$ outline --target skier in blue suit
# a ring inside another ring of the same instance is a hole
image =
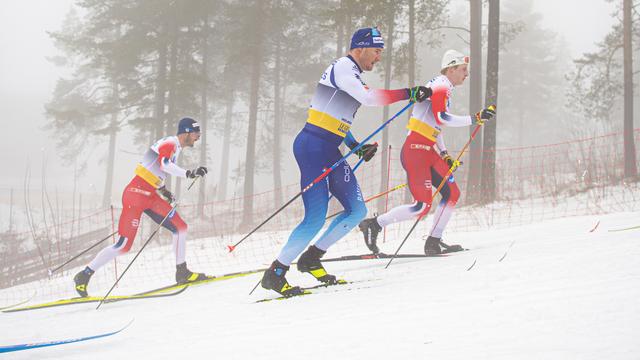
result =
[[[422,86],[393,90],[370,89],[361,78],[362,71],[371,71],[380,58],[384,47],[382,36],[377,28],[364,28],[356,31],[352,37],[350,54],[333,62],[322,74],[309,108],[307,122],[294,141],[293,151],[301,173],[301,187],[307,186],[342,157],[339,147],[343,142],[352,149],[359,145],[350,131],[355,114],[360,106],[382,106],[403,100],[422,102],[430,96],[431,90]],[[261,283],[263,288],[273,290],[285,296],[302,294],[301,288],[290,286],[285,277],[290,265],[321,230],[324,224],[328,208],[329,192],[334,195],[344,208],[343,212],[335,218],[319,239],[300,256],[297,265],[299,271],[309,273],[323,283],[334,284],[338,281],[335,276],[327,273],[320,261],[328,248],[344,236],[366,216],[367,211],[360,188],[349,164],[345,162],[323,180],[317,183],[302,195],[305,209],[304,219],[293,231],[277,258],[263,276]],[[356,153],[367,162],[373,157],[377,149],[375,145],[365,144]]]

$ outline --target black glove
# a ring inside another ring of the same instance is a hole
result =
[[[431,96],[432,94],[432,90],[433,89],[422,86],[414,86],[416,87],[406,89],[408,92],[409,96],[409,100],[413,102],[421,102],[425,100]]]
[[[196,169],[192,170],[187,170],[186,173],[186,177],[191,179],[195,178],[199,176],[201,177],[205,176],[208,172],[207,168],[202,166],[201,166]]]
[[[366,144],[362,146],[354,153],[360,158],[364,158],[365,162],[367,162],[371,160],[374,156],[377,151],[378,144]],[[358,145],[357,143],[356,146]]]
[[[172,203],[176,200],[175,199],[172,193],[164,186],[160,187],[161,188],[156,189],[156,191],[160,197],[167,201],[168,203]]]
[[[476,123],[479,125],[484,125],[484,123],[494,117],[496,113],[496,106],[492,105],[475,114],[476,119]]]
[[[464,163],[451,157],[446,150],[445,150],[440,153],[440,154],[443,159],[447,164],[452,173],[460,166]]]

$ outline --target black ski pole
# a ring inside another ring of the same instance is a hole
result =
[[[116,286],[137,258],[159,230],[167,219],[174,213],[178,205],[177,200],[171,209],[158,225],[151,235],[150,235],[141,248],[116,280],[113,285],[100,301],[96,308],[97,311]],[[190,190],[195,183],[201,176],[197,176],[193,181],[188,188],[187,191]]]
[[[421,214],[416,220],[411,228],[391,258],[385,267],[386,270],[390,265],[393,260],[397,257],[397,255],[402,247],[413,231],[423,216]]]
[[[53,269],[49,269],[48,271],[48,275],[50,276],[54,273],[62,268],[71,262],[97,246],[117,233],[117,231],[115,231],[104,238],[100,240],[88,248],[79,253],[68,260],[64,263]]]
[[[236,247],[240,244],[280,212],[304,193],[313,187],[316,183],[320,182],[352,154],[356,152],[374,136],[383,129],[391,122],[414,104],[411,100],[409,103],[392,117],[386,121],[367,137],[357,146],[351,150],[329,168],[327,169],[299,192],[291,199],[278,209],[265,220],[252,230],[235,244],[227,246],[230,252],[234,251]]]
[[[257,288],[260,284],[261,282],[261,278],[252,289],[249,293],[250,296]]]

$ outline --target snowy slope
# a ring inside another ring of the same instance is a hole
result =
[[[639,213],[619,213],[605,216],[568,218],[515,228],[471,233],[457,233],[447,238],[449,243],[460,243],[473,250],[444,258],[398,259],[385,271],[386,260],[327,263],[328,270],[350,280],[368,280],[343,287],[325,289],[311,296],[257,304],[253,301],[272,295],[260,289],[250,297],[247,293],[259,279],[258,275],[194,287],[176,297],[108,304],[95,312],[95,303],[21,313],[0,313],[0,345],[89,335],[118,328],[134,318],[134,323],[122,333],[110,338],[81,343],[14,353],[2,357],[9,359],[130,359],[135,358],[184,359],[399,359],[640,359],[640,265],[640,229],[614,233],[606,230],[640,224]],[[311,285],[315,282],[308,276],[291,270],[289,280],[294,284]],[[421,252],[422,241],[408,241],[402,252]],[[386,243],[383,250],[391,252],[398,243]],[[601,222],[596,232],[589,232],[599,218]],[[508,248],[507,257],[498,262]],[[466,271],[475,260],[475,267]]]

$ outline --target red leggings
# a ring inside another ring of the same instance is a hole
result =
[[[425,215],[431,207],[434,187],[438,187],[446,175],[449,169],[447,164],[439,155],[433,147],[433,142],[418,133],[411,132],[407,137],[402,148],[401,155],[401,159],[403,167],[407,173],[410,192],[416,201],[426,205],[420,215]],[[450,177],[443,186],[440,191],[444,203],[451,206],[456,204],[460,196],[460,191],[455,182],[451,181],[453,177]]]
[[[130,250],[138,229],[141,216],[143,212],[153,219],[156,223],[160,223],[173,207],[165,200],[158,195],[153,187],[141,178],[137,176],[126,186],[122,197],[123,209],[119,221],[118,230],[120,237],[116,247],[120,247],[124,244],[120,251],[124,253]],[[164,221],[163,226],[174,234],[187,232],[187,225],[176,211],[171,216]]]

